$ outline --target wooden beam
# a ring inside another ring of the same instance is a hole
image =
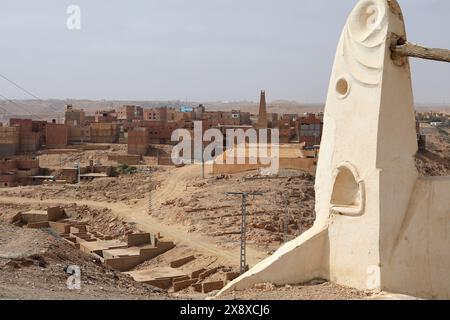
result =
[[[394,55],[402,57],[412,57],[430,60],[445,62],[450,62],[450,50],[445,49],[431,48],[427,48],[410,42],[406,42],[400,45],[395,44],[391,47],[391,51],[392,51]]]

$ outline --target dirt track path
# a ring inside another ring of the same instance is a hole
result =
[[[176,196],[184,191],[188,183],[192,178],[197,177],[201,174],[201,165],[191,165],[180,168],[176,168],[172,169],[168,177],[164,182],[159,189],[156,190],[151,193],[151,197],[152,209],[157,209],[161,207],[161,204],[169,200],[176,198]]]
[[[154,233],[159,233],[167,239],[173,241],[178,244],[183,244],[188,246],[203,254],[217,257],[219,262],[228,265],[238,265],[239,261],[239,248],[224,248],[216,244],[212,238],[198,234],[187,232],[185,227],[174,225],[166,225],[159,220],[147,214],[148,208],[148,199],[143,199],[133,206],[129,206],[123,203],[114,203],[86,200],[70,199],[66,198],[62,199],[38,199],[18,197],[2,196],[0,190],[0,203],[49,204],[47,205],[64,204],[69,204],[86,205],[93,208],[106,208],[111,209],[114,214],[136,224],[143,231]],[[151,193],[152,209],[157,210],[163,202],[175,198],[177,194],[185,189],[191,177],[200,174],[201,166],[187,166],[173,171],[158,189]],[[267,254],[255,248],[247,246],[247,263],[252,266],[266,257]]]

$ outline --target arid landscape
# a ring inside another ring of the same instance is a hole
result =
[[[145,170],[149,165],[140,165],[135,173],[121,174],[116,177],[99,178],[79,184],[53,183],[0,189],[0,218],[2,231],[0,235],[0,297],[6,298],[147,299],[202,298],[211,294],[196,292],[191,286],[174,292],[173,288],[166,290],[139,282],[162,274],[185,275],[200,270],[213,270],[212,274],[204,278],[203,282],[223,281],[228,273],[239,272],[239,257],[241,210],[241,197],[226,196],[226,192],[258,191],[264,195],[248,199],[247,238],[247,262],[251,267],[272,253],[284,243],[298,236],[311,227],[314,221],[314,172],[284,170],[275,177],[261,176],[257,170],[234,174],[212,174],[210,165],[206,166],[206,179],[202,178],[200,165],[187,165],[182,167],[150,165],[151,170]],[[55,206],[63,208],[68,220],[90,225],[89,230],[117,240],[124,240],[129,234],[147,232],[160,235],[162,239],[174,241],[176,247],[151,260],[141,263],[125,273],[115,271],[70,245],[49,229],[35,230],[14,223],[17,213],[45,209]],[[278,288],[269,284],[262,284],[246,293],[227,297],[233,299],[276,299],[281,297],[285,299],[362,299],[374,297],[374,292],[361,292],[320,281],[300,286],[285,286]],[[422,175],[450,175],[450,164],[448,131],[424,125],[421,129],[427,137],[427,150],[417,154],[417,166]],[[57,171],[75,161],[88,164],[90,159],[112,165],[107,154],[126,154],[126,148],[122,145],[103,145],[101,150],[61,152],[57,154],[44,153],[38,156],[42,166]],[[80,265],[82,272],[82,291],[67,290],[66,285],[68,275],[64,270],[70,265]],[[192,260],[178,268],[170,268],[171,261],[192,256]],[[149,155],[143,159],[147,163],[155,163]]]
[[[279,310],[303,316],[305,309],[297,304],[292,311],[274,300],[297,300],[450,300],[450,115],[449,74],[448,0],[267,1],[134,1],[129,3],[101,0],[67,4],[45,0],[37,2],[4,1],[0,6],[0,36],[3,41],[0,74],[0,300],[78,300],[110,300],[145,301],[146,315],[170,318],[280,318]],[[114,305],[96,311],[119,310],[131,317],[131,310]],[[22,311],[15,305],[12,315]],[[38,315],[36,306],[28,309]]]

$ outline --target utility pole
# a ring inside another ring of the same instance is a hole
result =
[[[238,195],[242,197],[241,212],[242,216],[241,223],[241,234],[240,255],[240,273],[242,274],[246,272],[246,227],[247,205],[247,198],[250,196],[262,196],[263,194],[259,192],[227,192],[226,194],[227,196],[232,195]]]
[[[152,199],[151,195],[152,189],[151,170],[151,167],[148,167],[147,170],[148,170],[149,182],[149,192],[148,209],[148,215],[152,215]]]
[[[74,166],[77,171],[77,184],[79,188],[80,182],[80,163],[75,163]]]
[[[201,154],[202,160],[202,179],[205,179],[205,166],[204,151],[204,146],[202,141],[202,156]]]
[[[284,194],[284,205],[285,209],[284,226],[284,243],[288,242],[288,229],[289,217],[288,200],[288,195],[286,194]]]

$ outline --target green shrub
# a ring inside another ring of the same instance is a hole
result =
[[[137,172],[137,168],[132,166],[129,166],[125,164],[121,164],[115,168],[115,171],[119,174],[133,174]]]

